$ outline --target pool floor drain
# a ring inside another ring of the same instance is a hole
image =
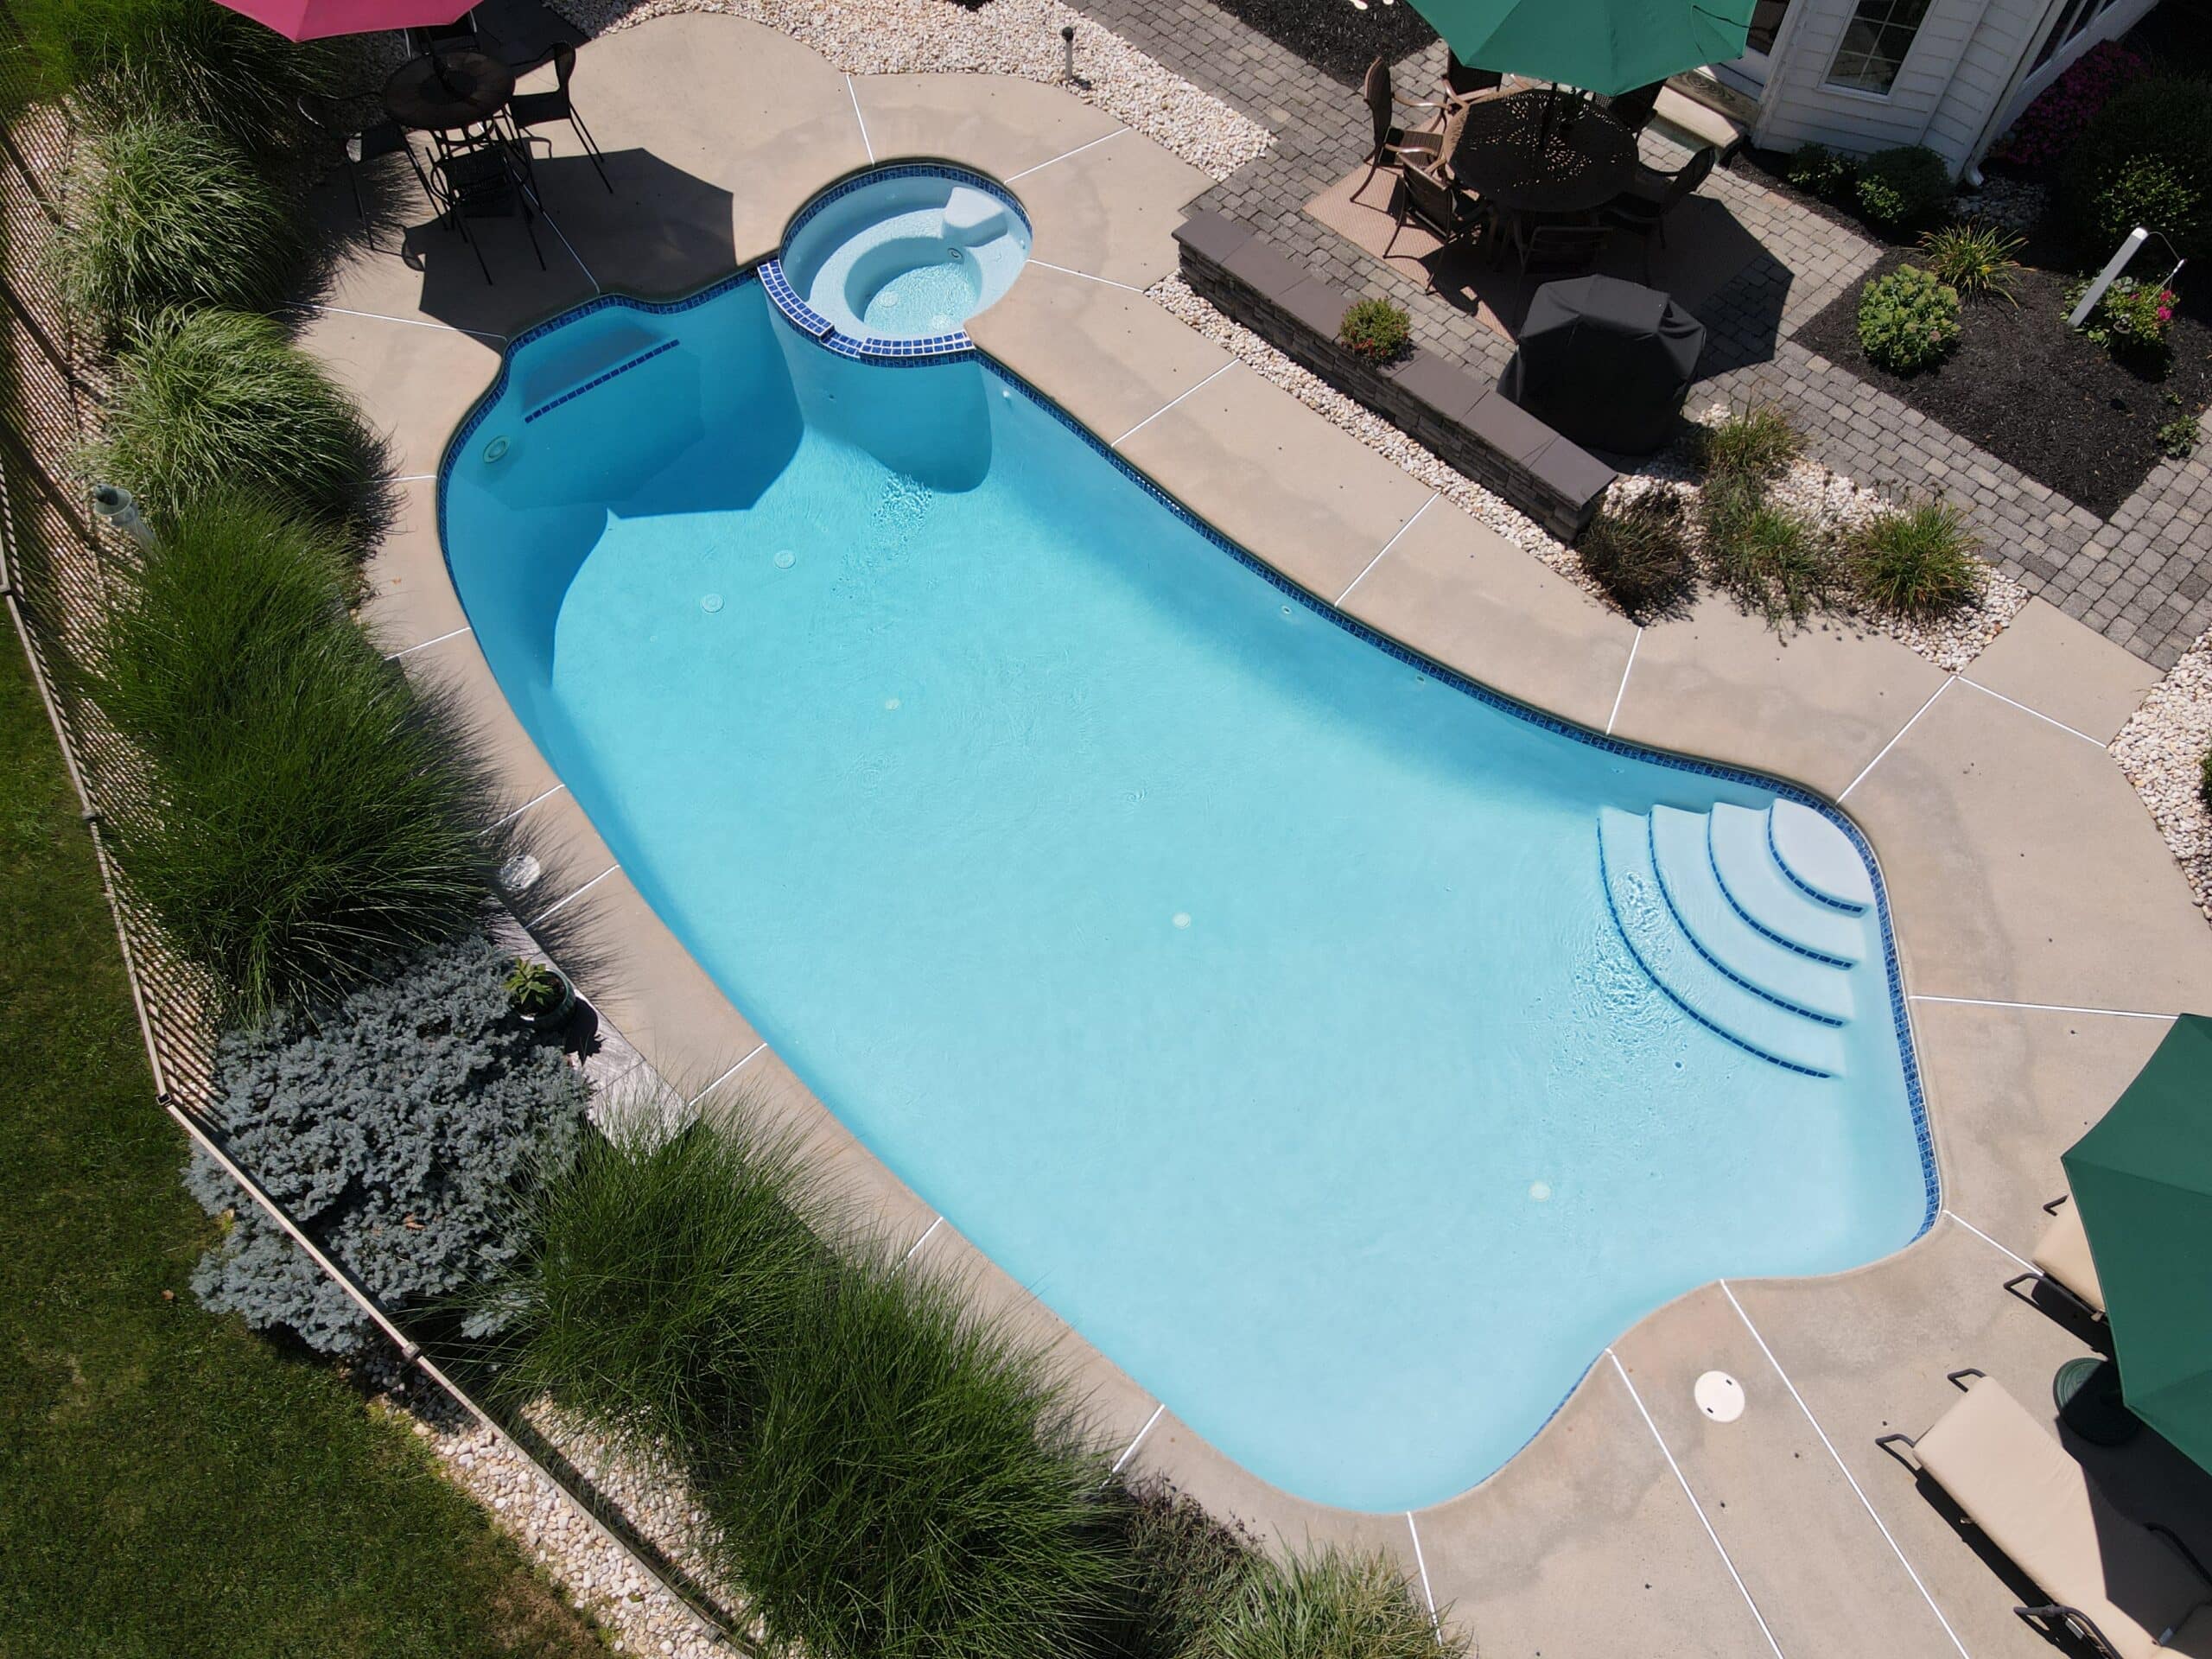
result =
[[[1192,916],[1187,912],[1179,912],[1175,913],[1172,918],[1173,925],[1179,930],[1186,930],[1192,925]]]
[[[796,556],[793,551],[787,548],[778,551],[773,556],[773,563],[779,569],[791,569],[795,563]]]

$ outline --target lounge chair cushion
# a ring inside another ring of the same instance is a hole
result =
[[[2212,1590],[2166,1541],[2114,1509],[2077,1460],[1999,1384],[1984,1377],[1915,1445],[1918,1461],[1996,1545],[2055,1602],[2075,1608],[2093,1620],[2122,1659],[2153,1659],[2161,1641],[2212,1601]]]
[[[2031,1258],[2037,1268],[2100,1314],[2107,1310],[2085,1230],[2076,1205],[2069,1201],[2059,1209],[2035,1247]]]

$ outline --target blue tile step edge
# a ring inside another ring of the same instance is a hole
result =
[[[1747,923],[1721,890],[1710,855],[1707,815],[1659,805],[1648,818],[1653,864],[1668,904],[1693,944],[1723,974],[1778,1006],[1833,1027],[1847,1024],[1858,1012],[1849,969],[1777,943]]]
[[[1783,868],[1774,852],[1768,811],[1724,804],[1714,807],[1707,823],[1711,859],[1721,890],[1747,924],[1775,942],[1826,962],[1847,967],[1864,959],[1870,947],[1866,916],[1849,914],[1817,899]]]
[[[1777,865],[1800,888],[1821,903],[1850,914],[1862,914],[1874,904],[1872,877],[1863,857],[1839,827],[1822,815],[1796,803],[1777,800],[1769,810],[1769,849]]]
[[[1690,1018],[1738,1048],[1787,1070],[1821,1078],[1837,1076],[1845,1065],[1840,1032],[1762,997],[1722,972],[1692,942],[1667,902],[1653,865],[1649,827],[1643,817],[1608,807],[1598,814],[1601,874],[1609,906],[1626,949],[1655,985]]]

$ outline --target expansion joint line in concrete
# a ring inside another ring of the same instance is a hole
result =
[[[1141,295],[1147,291],[1135,286],[1071,268],[1037,259],[1033,256],[1026,261],[1027,267],[1042,269],[1092,283],[1112,287],[1125,292]]]
[[[1232,359],[1175,397],[1115,439],[1109,448],[1117,448],[1136,432],[1230,369],[1237,366],[1236,360]]]
[[[934,1217],[930,1224],[900,1258],[900,1265],[912,1259],[929,1241],[944,1224],[944,1217],[940,1215]]]
[[[1631,641],[1631,646],[1605,729],[1607,735],[1612,733],[1623,702],[1643,631],[1643,626],[1638,625]]]
[[[766,1049],[767,1045],[765,1039],[759,1042],[742,1058],[728,1067],[688,1102],[688,1105],[695,1106],[746,1066]]]
[[[1440,492],[1432,490],[1430,496],[1394,533],[1350,584],[1336,598],[1333,604],[1340,608],[1351,593],[1433,504],[1439,498]]]
[[[1437,1607],[1414,1513],[1408,1510],[1405,1516],[1408,1524],[1422,1592],[1433,1625],[1439,1624]]]
[[[1758,1625],[1776,1659],[1783,1659],[1782,1650],[1757,1603],[1644,1403],[1616,1352],[1609,1346],[1605,1354],[1622,1382],[1664,1459]]]
[[[1129,130],[1124,126],[1117,126],[1115,130],[1007,176],[1004,182],[1010,184],[1117,137]]]
[[[1760,1332],[1750,1318],[1727,1281],[1722,1280],[1720,1287],[1777,1376],[1800,1409],[1937,1621],[1962,1659],[1970,1659],[1964,1644],[1845,1461]]]
[[[458,628],[387,654],[386,660],[395,661],[419,652],[472,632],[472,627],[465,625]]]
[[[612,864],[564,897],[535,915],[532,918],[533,924],[547,919],[579,898],[607,877],[617,873],[620,867],[617,864]]]
[[[1961,672],[1955,677],[1973,689],[2055,727],[2101,750],[2108,745],[2069,725],[2029,705],[1993,690],[1972,678],[1968,673]]]
[[[1845,800],[1908,733],[1917,721],[1949,688],[1956,677],[1947,675],[1942,682],[1841,792],[1837,798],[1839,802]]]
[[[2041,1270],[1991,1236],[1947,1207],[1942,1213],[2006,1257],[2024,1270],[2039,1274]]]
[[[843,77],[868,162],[873,164],[877,159],[858,99],[853,77],[849,73]]]
[[[1154,1409],[1128,1446],[1110,1466],[1109,1475],[1117,1474],[1135,1455],[1166,1409],[1164,1402],[1156,1402]]]

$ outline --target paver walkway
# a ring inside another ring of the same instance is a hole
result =
[[[1941,493],[1967,508],[1992,556],[2031,589],[2158,668],[2170,667],[2212,621],[2212,437],[2189,461],[2161,462],[2109,521],[2104,521],[1789,338],[1877,261],[1878,247],[1733,170],[1722,168],[1705,186],[1764,251],[1697,311],[1710,331],[1706,379],[1692,402],[1781,402],[1805,433],[1813,458],[1862,483]],[[1357,93],[1207,0],[1077,0],[1083,10],[1183,76],[1271,128],[1277,147],[1208,193],[1197,204],[1250,226],[1340,290],[1387,297],[1409,310],[1417,343],[1489,378],[1503,372],[1511,344],[1463,308],[1373,257],[1304,211],[1306,204],[1350,171],[1370,146],[1368,116]],[[1438,84],[1443,49],[1437,44],[1396,66],[1399,86],[1419,97]],[[1679,167],[1685,152],[1662,137],[1646,136],[1646,155],[1655,166]]]

